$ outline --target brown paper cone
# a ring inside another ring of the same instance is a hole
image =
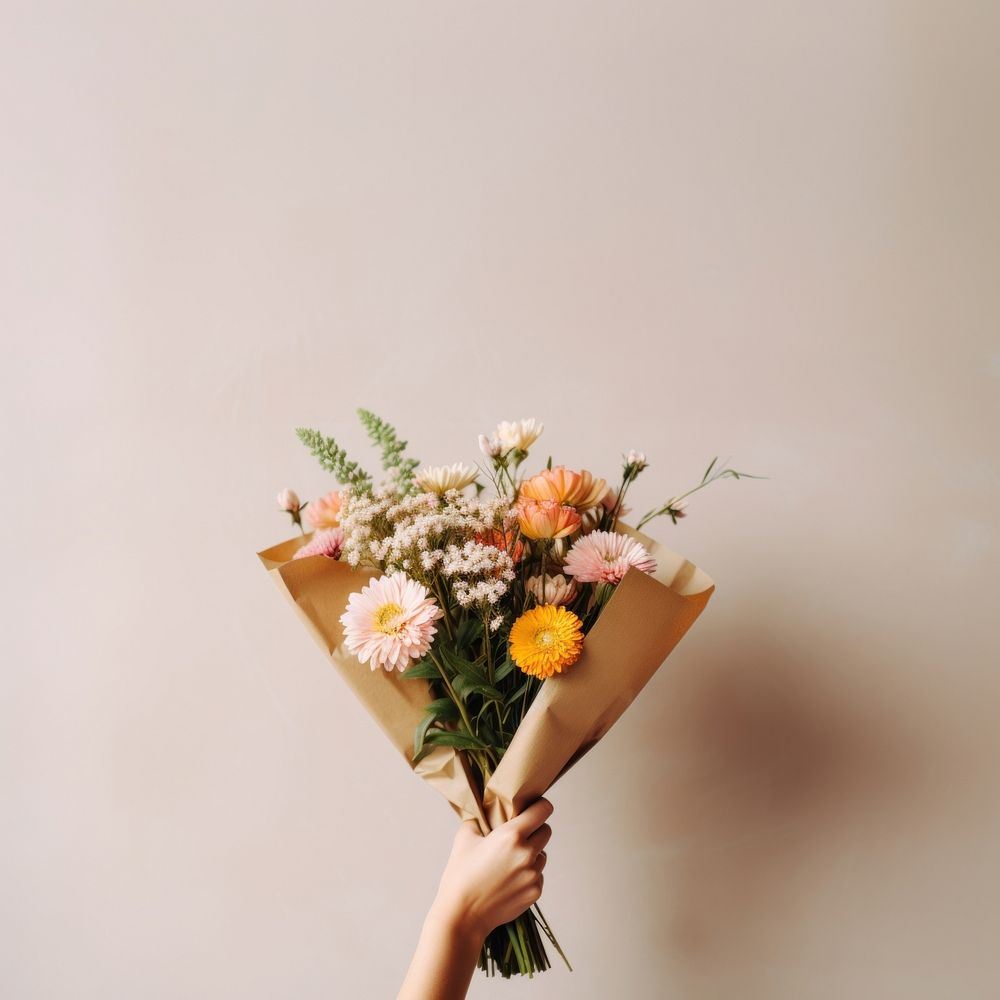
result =
[[[257,553],[277,585],[291,602],[301,620],[356,696],[412,768],[414,732],[431,697],[427,680],[403,678],[400,674],[379,669],[373,670],[343,646],[343,630],[339,619],[347,607],[349,595],[368,584],[373,573],[320,555],[294,560],[294,552],[308,540],[308,536],[294,538]],[[474,819],[487,831],[482,810],[462,757],[453,747],[437,747],[416,765],[414,770],[446,798],[462,819]]]
[[[581,658],[565,673],[545,680],[484,791],[483,803],[491,829],[509,819],[546,792],[558,778],[605,735],[660,666],[703,609],[715,587],[710,578],[689,561],[622,524],[619,528],[641,541],[657,562],[657,572],[651,576],[634,569],[628,571],[586,637]]]
[[[715,588],[710,578],[688,560],[622,524],[619,528],[642,542],[657,561],[657,572],[651,576],[632,569],[626,574],[587,637],[581,657],[565,674],[548,679],[542,686],[479,801],[463,756],[452,748],[438,746],[413,769],[447,799],[461,819],[476,819],[484,833],[513,816],[541,795],[609,730],[698,617]],[[344,648],[340,619],[350,594],[368,583],[373,573],[321,556],[292,559],[304,538],[294,538],[257,554],[335,667],[411,767],[413,733],[431,696],[427,680],[407,680],[398,673],[372,669]]]

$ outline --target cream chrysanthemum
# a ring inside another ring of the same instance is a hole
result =
[[[653,573],[656,569],[656,562],[642,545],[627,535],[605,531],[594,531],[579,538],[570,549],[566,556],[563,568],[564,572],[575,577],[578,582],[586,582],[618,584],[630,567],[634,567],[646,573]]]
[[[513,450],[527,451],[542,433],[545,426],[534,418],[529,418],[516,421],[504,421],[498,424],[495,433],[495,439],[500,447],[500,453],[504,455]]]
[[[373,671],[378,668],[404,670],[411,662],[424,656],[430,648],[437,630],[433,622],[443,616],[443,612],[429,596],[428,589],[399,571],[389,576],[374,578],[361,591],[350,594],[347,609],[339,619],[344,628],[344,643],[362,663],[369,662]]]
[[[420,470],[415,477],[415,482],[420,489],[441,495],[450,490],[461,490],[474,482],[478,474],[478,470],[474,467],[467,466],[462,463],[455,463],[449,466],[427,467]]]

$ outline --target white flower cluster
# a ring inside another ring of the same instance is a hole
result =
[[[449,490],[440,496],[429,492],[401,496],[397,493],[381,491],[370,494],[346,494],[341,513],[341,522],[345,535],[343,551],[345,559],[352,565],[379,565],[387,572],[399,568],[412,577],[428,584],[436,573],[448,581],[456,601],[465,608],[478,603],[484,607],[498,604],[515,576],[512,558],[508,552],[476,540],[475,536],[511,529],[517,518],[505,496],[482,499],[467,496],[456,490]]]
[[[461,546],[451,544],[445,549],[441,565],[441,574],[452,580],[454,597],[462,607],[468,607],[474,604],[487,605],[496,605],[507,591],[510,583],[515,577],[513,560],[509,553],[493,546],[470,539]]]

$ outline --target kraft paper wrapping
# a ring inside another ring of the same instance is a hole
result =
[[[462,754],[449,747],[437,747],[414,767],[411,762],[413,733],[431,696],[427,680],[407,680],[397,672],[373,671],[344,647],[340,619],[350,594],[368,583],[374,572],[319,556],[293,560],[294,552],[307,540],[299,536],[258,553],[259,558],[345,681],[414,771],[443,795],[462,819],[474,819],[485,834],[545,793],[561,775],[605,735],[671,652],[706,605],[715,587],[708,575],[681,556],[621,523],[618,529],[640,540],[658,562],[655,575],[629,570],[587,636],[580,659],[566,673],[545,680],[486,788],[481,801]]]

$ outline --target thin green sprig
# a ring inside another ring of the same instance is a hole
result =
[[[355,462],[349,461],[344,449],[339,446],[333,438],[324,436],[318,431],[307,428],[296,428],[296,435],[317,459],[323,469],[333,474],[341,484],[350,486],[360,491],[370,490],[372,486],[371,476]]]
[[[659,516],[670,516],[672,521],[676,524],[678,516],[682,516],[676,506],[677,503],[713,482],[725,478],[742,479],[740,478],[765,479],[770,477],[756,475],[740,472],[728,467],[712,472],[718,460],[717,455],[709,465],[704,474],[700,483],[686,492],[670,499],[665,504],[646,513],[635,526],[640,530],[646,523]]]
[[[405,452],[408,442],[400,439],[394,426],[367,409],[359,408],[357,413],[370,439],[380,450],[383,469],[392,475],[393,480],[402,492],[410,492],[413,488],[414,474],[420,463],[417,459],[406,457]]]

